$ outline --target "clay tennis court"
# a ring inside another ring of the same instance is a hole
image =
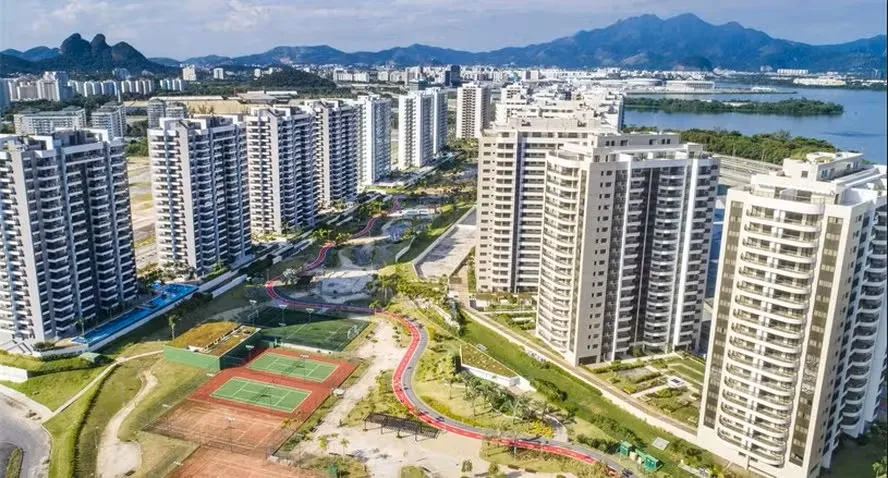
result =
[[[226,369],[217,373],[181,403],[167,412],[150,426],[149,430],[160,434],[251,456],[265,456],[279,447],[323,402],[355,369],[355,365],[348,362],[286,350],[263,351],[246,366]],[[298,362],[305,360],[306,369],[323,370],[326,377],[322,382],[306,380],[280,373],[264,372],[249,366],[259,360],[263,363],[276,363],[280,360]]]
[[[226,477],[249,478],[312,478],[322,476],[309,471],[297,469],[274,463],[260,457],[251,457],[229,453],[223,450],[206,447],[200,447],[173,473],[169,476],[176,478],[211,478]]]

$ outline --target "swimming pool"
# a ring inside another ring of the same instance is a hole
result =
[[[157,296],[139,306],[88,331],[81,336],[72,339],[73,342],[86,345],[90,347],[111,337],[115,334],[135,324],[165,307],[178,301],[197,290],[196,286],[181,284],[166,284],[153,287]]]

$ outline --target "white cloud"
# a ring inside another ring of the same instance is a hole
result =
[[[249,2],[238,0],[228,0],[227,5],[228,9],[221,20],[210,23],[210,28],[216,31],[227,32],[241,32],[250,31],[265,23],[269,18],[269,8],[265,6]]]

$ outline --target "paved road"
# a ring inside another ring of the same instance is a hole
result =
[[[382,310],[347,305],[301,301],[282,296],[275,289],[277,280],[271,280],[265,283],[266,292],[272,299],[296,308],[325,308],[338,311],[382,314],[399,321],[407,327],[411,335],[411,341],[392,377],[393,391],[400,402],[422,421],[440,430],[466,437],[481,440],[488,439],[501,445],[544,451],[589,463],[604,462],[615,474],[624,468],[605,454],[589,448],[571,443],[552,440],[540,437],[524,436],[505,438],[496,438],[496,431],[481,428],[465,424],[439,414],[417,397],[411,386],[416,368],[420,358],[428,343],[428,335],[424,327],[414,320]]]
[[[7,448],[11,453],[11,446],[3,447],[5,443],[11,444],[23,450],[22,478],[41,478],[46,476],[46,467],[41,464],[44,460],[48,460],[50,448],[50,441],[48,433],[36,421],[25,418],[25,408],[21,405],[8,399],[4,396],[0,396],[0,449]],[[0,459],[3,464],[5,470],[5,460]]]

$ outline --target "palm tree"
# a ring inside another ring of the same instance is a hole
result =
[[[176,323],[179,319],[178,315],[176,314],[169,314],[167,317],[168,325],[170,329],[171,333],[171,340],[174,340],[176,336],[175,333],[175,329]]]
[[[75,322],[80,326],[81,331],[81,335],[85,335],[85,325],[84,320],[82,316],[78,316],[75,318]]]
[[[350,443],[348,439],[344,437],[342,437],[339,442],[340,446],[341,446],[343,451],[343,455],[347,454],[346,453],[346,449]]]
[[[329,445],[329,439],[328,435],[322,435],[317,438],[318,444],[319,447],[322,451],[327,452]]]

